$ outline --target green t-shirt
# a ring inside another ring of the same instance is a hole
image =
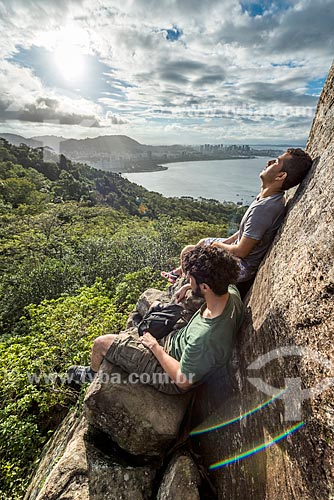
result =
[[[192,382],[198,382],[206,375],[214,371],[219,367],[224,366],[228,361],[231,355],[235,336],[241,325],[243,317],[243,306],[238,289],[234,285],[230,285],[228,290],[230,295],[228,301],[222,314],[212,319],[202,318],[202,313],[206,307],[205,305],[198,311],[194,315],[186,327],[182,328],[171,337],[169,342],[168,349],[170,355],[180,362],[180,371],[190,379],[190,374],[193,374]]]

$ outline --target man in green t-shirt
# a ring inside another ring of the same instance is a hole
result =
[[[185,327],[166,336],[160,344],[148,331],[140,339],[127,334],[100,336],[95,340],[92,351],[90,367],[73,366],[68,370],[68,380],[80,383],[91,381],[97,372],[104,358],[129,373],[129,380],[147,383],[166,393],[173,394],[181,393],[190,389],[219,368],[227,364],[231,354],[235,337],[243,319],[243,304],[235,284],[238,278],[239,269],[238,260],[226,250],[210,246],[206,247],[199,246],[186,253],[183,258],[183,267],[189,279],[192,291],[205,299],[205,303]]]

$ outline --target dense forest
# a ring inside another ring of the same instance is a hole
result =
[[[160,270],[174,266],[182,246],[206,236],[226,236],[235,230],[245,209],[230,203],[222,204],[214,200],[193,200],[163,197],[128,181],[119,175],[75,163],[47,148],[32,149],[25,145],[15,146],[0,138],[0,211],[1,215],[0,350],[0,490],[2,499],[21,499],[30,474],[40,457],[41,449],[71,407],[81,404],[82,394],[63,383],[63,378],[69,365],[88,363],[91,342],[96,336],[121,330],[140,293],[148,287],[164,288],[167,284],[160,278]]]

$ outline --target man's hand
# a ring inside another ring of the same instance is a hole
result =
[[[160,344],[157,342],[156,338],[152,336],[149,332],[145,332],[139,339],[142,343],[145,346],[151,350],[153,354],[160,348],[161,348]]]
[[[144,346],[151,350],[152,354],[156,357],[163,369],[172,380],[182,389],[190,389],[192,382],[188,380],[186,376],[180,371],[180,363],[170,355],[166,353],[161,345],[157,341],[149,332],[145,332],[143,336],[140,337],[140,340]]]
[[[185,298],[187,291],[191,289],[191,285],[187,283],[188,284],[183,285],[175,294],[175,298],[177,303],[181,301]]]

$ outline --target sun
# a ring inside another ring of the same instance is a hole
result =
[[[79,47],[73,44],[67,43],[63,43],[57,47],[54,52],[54,61],[57,68],[63,77],[65,79],[69,81],[77,81],[81,79],[84,73],[84,57]]]

